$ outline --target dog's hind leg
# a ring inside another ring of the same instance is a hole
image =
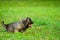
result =
[[[15,28],[14,33],[18,32],[17,28],[16,30]]]

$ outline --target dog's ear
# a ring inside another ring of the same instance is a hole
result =
[[[22,20],[22,21],[24,25],[27,25],[29,21],[29,17],[26,18]]]
[[[31,20],[28,16],[26,19],[26,22],[29,22]]]
[[[32,22],[31,18],[27,17],[26,20],[27,24],[30,23],[28,24],[33,24],[33,20]]]
[[[26,19],[26,24],[24,25],[28,25],[30,22],[31,20],[28,16]]]
[[[26,21],[24,18],[22,21],[22,22],[25,26]]]

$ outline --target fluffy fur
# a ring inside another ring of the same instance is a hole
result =
[[[2,25],[7,31],[8,32],[22,32],[26,31],[27,28],[28,30],[29,26],[30,28],[33,23],[34,22],[30,19],[32,18],[26,17],[28,18],[25,18],[18,22],[14,22],[9,24],[4,24],[4,21],[2,21]]]

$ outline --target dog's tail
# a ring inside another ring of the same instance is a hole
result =
[[[3,23],[5,22],[3,20],[2,22],[2,26],[5,28],[7,28],[7,25]]]

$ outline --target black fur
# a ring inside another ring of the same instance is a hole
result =
[[[5,29],[9,32],[23,32],[27,30],[25,29],[27,29],[31,26],[28,26],[33,24],[33,20],[32,22],[31,18],[27,17],[28,18],[25,18],[18,22],[14,22],[9,24],[4,24],[4,20],[2,23],[3,27],[5,27]]]

